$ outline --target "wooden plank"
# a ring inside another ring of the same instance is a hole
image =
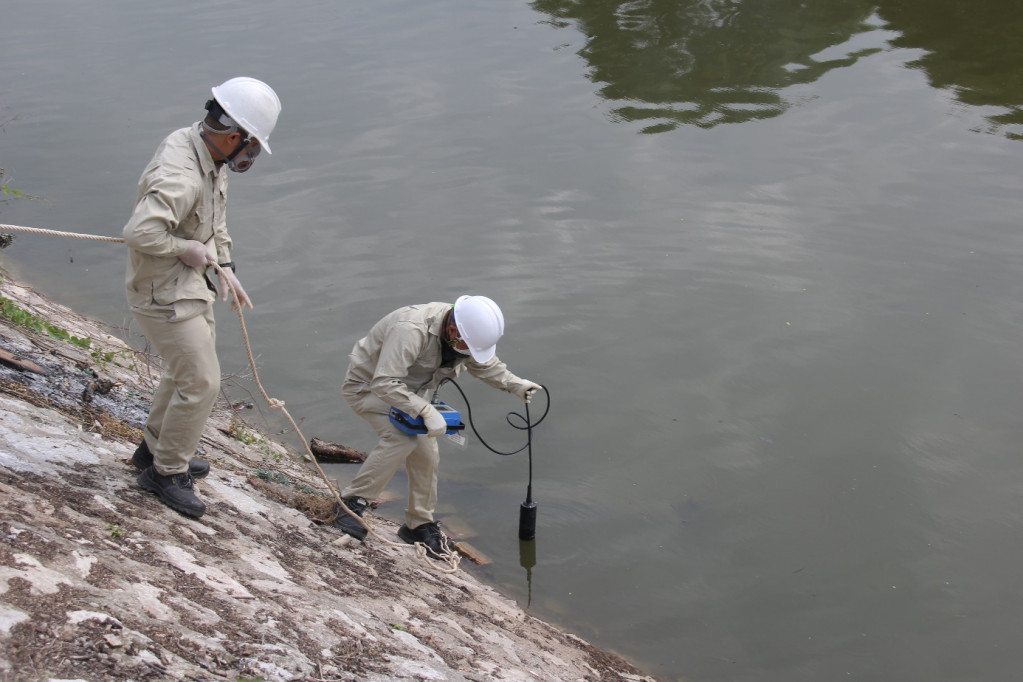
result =
[[[19,370],[26,370],[46,376],[50,372],[33,362],[28,360],[22,359],[3,349],[0,349],[0,362]]]
[[[487,565],[493,562],[491,559],[467,542],[461,541],[449,541],[449,546],[463,556],[478,565]]]
[[[446,516],[441,520],[441,524],[446,534],[453,538],[466,539],[472,538],[478,535],[466,522],[459,517],[453,516]]]

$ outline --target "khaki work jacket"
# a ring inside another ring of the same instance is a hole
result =
[[[129,251],[126,275],[128,304],[142,312],[172,305],[176,302],[188,299],[212,302],[216,294],[208,287],[204,268],[187,267],[178,257],[185,252],[188,239],[203,242],[221,265],[231,261],[231,239],[226,228],[227,169],[217,167],[199,132],[199,124],[177,130],[164,139],[141,176],[134,210],[122,233]]]
[[[419,416],[429,404],[428,393],[445,378],[455,378],[464,369],[490,386],[512,392],[524,383],[522,379],[511,373],[496,356],[486,363],[477,363],[469,355],[459,359],[450,367],[441,367],[442,358],[441,347],[442,326],[445,315],[452,307],[451,303],[434,302],[426,304],[407,306],[394,311],[375,324],[367,336],[356,343],[349,357],[350,361],[346,381],[364,384],[384,402],[414,417]]]

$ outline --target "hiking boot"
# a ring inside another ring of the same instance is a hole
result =
[[[173,509],[186,515],[198,518],[204,514],[206,507],[204,503],[195,496],[193,489],[193,481],[188,472],[163,476],[157,472],[154,466],[150,466],[141,472],[137,479],[138,484],[145,490],[155,493],[162,502]]]
[[[335,503],[333,509],[337,516],[332,525],[337,528],[363,542],[369,531],[362,523]],[[359,517],[362,517],[365,511],[370,505],[366,500],[358,497],[348,497],[341,500],[348,509]]]
[[[427,550],[427,555],[435,559],[443,559],[445,555],[450,554],[450,550],[447,544],[447,538],[441,531],[439,522],[428,522],[410,530],[404,523],[397,532],[398,536],[407,544],[423,543]]]
[[[154,461],[154,457],[144,438],[132,456],[132,462],[135,467],[141,471],[153,465]],[[210,466],[208,462],[197,457],[192,457],[189,462],[189,473],[192,478],[197,480],[204,478],[209,474]]]

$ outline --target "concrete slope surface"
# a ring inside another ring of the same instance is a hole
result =
[[[530,615],[463,570],[447,573],[407,549],[371,537],[362,545],[316,519],[317,506],[287,501],[326,499],[313,471],[280,443],[239,422],[237,413],[224,404],[209,421],[201,450],[214,469],[196,488],[209,510],[199,521],[177,514],[137,486],[130,462],[158,370],[155,360],[129,348],[115,335],[5,277],[0,288],[8,313],[0,323],[0,345],[9,360],[0,365],[0,679],[161,680],[652,680],[615,654],[601,650]],[[395,538],[395,525],[369,513],[369,519],[381,537]],[[42,318],[55,328],[49,331],[28,328]],[[33,363],[36,371],[18,367],[18,359]]]

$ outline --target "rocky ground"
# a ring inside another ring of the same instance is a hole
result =
[[[378,516],[367,515],[375,532],[363,545],[331,528],[329,490],[308,462],[238,418],[241,412],[224,403],[210,419],[200,448],[214,469],[196,488],[210,510],[198,521],[178,514],[135,485],[135,471],[127,461],[137,444],[158,370],[155,359],[131,348],[96,324],[4,277],[0,287],[0,360],[0,547],[0,680],[602,680],[651,680],[618,656],[600,650],[529,615],[466,572],[415,554],[409,546],[391,543],[396,527]]]

